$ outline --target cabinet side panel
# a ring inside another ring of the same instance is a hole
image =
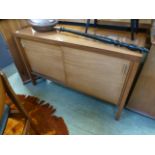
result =
[[[155,45],[153,45],[149,53],[146,61],[139,77],[139,79],[138,79],[134,89],[129,100],[127,107],[132,110],[136,111],[142,114],[146,115],[150,117],[155,118]]]

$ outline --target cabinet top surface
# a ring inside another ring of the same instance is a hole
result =
[[[53,42],[58,43],[62,43],[63,45],[68,44],[70,44],[80,46],[89,47],[101,50],[105,50],[110,52],[114,52],[116,54],[122,54],[127,55],[133,57],[141,58],[142,56],[142,54],[127,49],[122,47],[117,47],[113,45],[106,44],[99,41],[95,41],[92,39],[87,38],[82,36],[80,36],[66,32],[53,31],[47,32],[38,32],[33,29],[34,28],[28,27],[21,30],[17,31],[16,31],[15,35],[18,36],[28,39],[46,40]],[[131,36],[130,32],[121,31],[115,30],[110,30],[98,28],[89,28],[88,33],[100,35],[103,35],[109,37],[113,39],[117,39],[117,40],[131,44],[135,44],[136,45],[145,47],[146,39],[146,37],[144,33],[138,33],[136,36],[134,41],[131,41]],[[75,26],[63,25],[63,27],[80,31],[84,32],[85,28],[80,26]]]

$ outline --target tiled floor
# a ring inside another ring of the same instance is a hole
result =
[[[41,79],[35,87],[31,83],[23,85],[18,73],[14,65],[11,65],[3,70],[7,75],[10,82],[16,93],[22,94],[26,94],[36,96],[49,102],[57,109],[56,114],[63,117],[68,127],[70,134],[84,135],[89,134],[147,134],[155,134],[155,120],[150,119],[130,111],[126,110],[123,111],[121,119],[117,122],[114,118],[115,113],[117,110],[116,106],[111,105],[104,102],[70,89],[64,87],[54,83],[49,83],[45,80]]]

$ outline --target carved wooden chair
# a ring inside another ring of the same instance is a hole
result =
[[[31,118],[27,112],[24,108],[19,99],[13,90],[8,81],[4,73],[0,71],[0,134],[3,134],[8,120],[9,114],[11,113],[9,105],[5,103],[6,101],[6,97],[8,96],[15,105],[19,111],[20,112],[21,112],[26,119],[26,123],[23,131],[23,134],[28,134],[28,130],[30,126],[32,130],[33,130],[35,134],[39,134],[39,133],[36,128]]]

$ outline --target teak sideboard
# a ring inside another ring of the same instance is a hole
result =
[[[114,104],[118,106],[118,111],[116,114],[116,119],[119,119],[122,110],[124,106],[131,87],[139,65],[143,55],[139,53],[131,51],[127,49],[113,46],[89,39],[64,32],[50,31],[52,32],[40,33],[35,31],[30,27],[18,31],[14,34],[16,43],[24,65],[26,66],[27,70],[32,81],[35,85],[35,77],[38,76],[44,77],[55,81],[66,86],[85,93],[96,97]]]

